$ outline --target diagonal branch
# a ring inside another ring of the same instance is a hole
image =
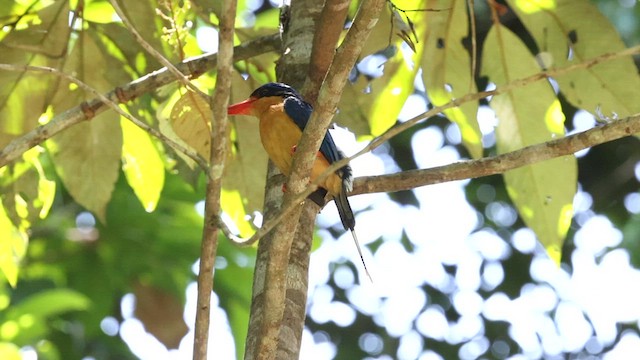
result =
[[[409,170],[394,174],[375,176],[362,177],[355,180],[352,195],[380,192],[392,192],[412,189],[422,186],[465,179],[475,178],[498,174],[521,167],[562,156],[570,155],[585,149],[635,134],[640,133],[640,114],[636,114],[623,119],[616,120],[594,128],[562,138],[543,143],[533,145],[511,152],[491,157],[474,160],[462,161],[442,166],[427,169]]]
[[[29,71],[50,73],[65,79],[77,85],[88,93],[96,97],[97,99],[120,115],[126,118],[149,134],[157,138],[177,151],[181,152],[196,162],[205,172],[207,168],[207,161],[196,152],[181,145],[119,107],[117,103],[113,101],[92,87],[75,77],[59,70],[55,68],[38,66],[24,65],[0,64],[0,70],[4,70],[22,72]],[[96,115],[94,109],[89,107],[83,107],[84,103],[80,105],[83,112],[87,117]],[[64,120],[69,111],[67,111],[54,118],[52,122],[57,119]],[[55,128],[48,132],[50,137],[60,132]],[[55,123],[62,126],[67,123],[63,121],[58,121]],[[0,151],[0,159],[2,159],[2,154],[6,151],[8,147]],[[47,125],[37,128],[39,129],[43,128]]]
[[[109,108],[106,102],[96,95],[96,98],[83,103],[56,116],[48,123],[38,127],[10,142],[7,146],[0,150],[0,169],[20,156],[29,149],[40,144],[58,133],[78,123],[89,119]],[[123,104],[175,81],[175,76],[165,67],[104,94],[105,98],[116,104]],[[279,48],[280,39],[277,33],[238,45],[234,49],[234,61],[244,60],[265,53],[274,51]],[[188,59],[176,65],[176,69],[192,78],[196,78],[215,67],[217,62],[217,54],[207,54],[201,56]],[[2,64],[1,70],[6,70],[15,65]]]
[[[209,101],[209,96],[192,83],[190,82],[188,77],[175,66],[164,56],[160,53],[142,37],[133,24],[128,19],[116,0],[109,0],[112,6],[123,23],[136,40],[141,46],[144,49],[151,55],[171,73],[172,73],[179,82],[189,89],[193,91],[206,101]]]

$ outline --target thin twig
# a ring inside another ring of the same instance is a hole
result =
[[[468,12],[470,21],[471,35],[471,61],[470,78],[473,79],[475,78],[477,63],[477,45],[476,32],[477,32],[475,15],[474,0],[467,0],[469,10]],[[473,82],[470,82],[468,91],[472,91]]]
[[[209,96],[192,83],[183,73],[144,39],[126,16],[116,0],[110,0],[110,2],[117,14],[138,43],[153,57],[173,74],[179,82],[200,96],[204,100],[209,101]]]
[[[218,242],[218,227],[221,210],[220,198],[222,187],[222,179],[226,156],[227,144],[227,107],[229,102],[233,64],[233,49],[234,21],[236,13],[236,0],[225,0],[222,5],[218,35],[219,41],[219,56],[218,60],[215,93],[211,101],[211,108],[213,113],[211,131],[210,164],[205,201],[205,211],[198,279],[198,290],[195,327],[193,360],[206,360],[208,343],[211,295],[214,281],[213,272]]]

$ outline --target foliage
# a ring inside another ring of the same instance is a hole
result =
[[[193,160],[109,110],[49,138],[0,170],[0,269],[6,282],[0,289],[0,358],[20,358],[19,348],[32,347],[44,359],[81,358],[134,358],[125,343],[102,330],[101,323],[107,316],[122,321],[119,305],[123,295],[132,293],[144,301],[137,303],[136,314],[165,345],[175,348],[187,330],[180,312],[164,310],[183,306],[185,287],[195,279],[191,267],[197,259],[203,219],[196,206],[203,199],[204,177]],[[506,152],[564,136],[577,112],[583,110],[604,121],[639,113],[640,76],[631,56],[580,68],[584,61],[626,49],[615,27],[593,3],[583,0],[476,2],[476,38],[470,42],[470,14],[467,1],[397,0],[382,15],[344,92],[335,120],[364,142],[382,134],[397,123],[410,98],[416,96],[435,107],[482,90],[504,85],[543,71],[576,66],[573,70],[543,81],[531,82],[486,100],[468,101],[429,121],[433,126],[459,134],[448,142],[462,155],[474,158]],[[107,1],[15,1],[0,5],[0,63],[22,66],[45,66],[61,70],[102,93],[119,88],[160,68],[160,61],[141,46]],[[576,231],[573,203],[579,182],[593,196],[595,209],[606,213],[625,232],[624,242],[637,260],[638,216],[629,216],[620,198],[637,189],[637,181],[624,177],[613,190],[592,172],[594,167],[611,165],[602,172],[615,176],[615,165],[639,160],[637,138],[595,149],[585,159],[567,156],[509,171],[503,176],[471,181],[467,187],[467,200],[482,214],[491,202],[516,207],[520,219],[506,225],[487,214],[485,224],[507,240],[522,227],[529,227],[554,261],[565,264],[575,244],[570,240]],[[95,97],[70,80],[26,70],[0,72],[0,149],[43,124],[63,118],[70,109],[82,108]],[[162,56],[175,63],[200,54],[214,42],[216,1],[147,0],[118,2],[143,38]],[[257,124],[247,119],[231,119],[229,157],[223,182],[222,208],[242,236],[252,235],[262,205],[267,160],[258,140]],[[119,106],[168,138],[209,158],[210,105],[185,86],[172,83]],[[229,318],[237,349],[243,348],[250,307],[254,249],[240,249],[221,238],[218,255],[227,265],[216,270],[215,290]],[[267,53],[237,63],[231,101],[243,100],[258,84],[275,80],[275,63],[279,54]],[[237,43],[278,32],[278,11],[265,2],[257,10],[240,1],[238,15]],[[500,287],[490,289],[516,296],[522,285],[532,280],[525,270],[532,257],[516,252],[501,265],[512,272]],[[428,125],[422,124],[389,141],[388,154],[403,171],[416,167],[410,138]],[[350,330],[355,334],[380,332],[385,345],[377,353],[392,352],[400,345],[373,320],[360,313]],[[420,286],[450,319],[456,317],[449,294],[426,283]],[[490,106],[499,120],[495,135],[478,124],[479,107]],[[508,343],[514,353],[520,345],[508,337],[505,324],[486,325],[488,338]],[[345,341],[337,355],[347,359],[365,356],[356,336]],[[464,341],[449,346],[441,340],[431,347],[446,358],[456,357]],[[216,73],[206,73],[192,81],[202,92],[212,91]],[[340,338],[340,326],[310,322],[310,329],[330,333],[333,341]],[[389,195],[400,205],[418,204],[414,194],[409,192]],[[348,297],[331,279],[337,297]],[[386,240],[377,237],[370,248],[379,247]],[[412,244],[405,233],[401,241],[410,249]],[[494,193],[489,201],[481,195],[488,189]],[[158,328],[170,329],[161,335]]]

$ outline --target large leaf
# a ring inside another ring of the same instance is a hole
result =
[[[95,213],[101,221],[105,221],[105,209],[110,198],[119,172],[122,144],[122,134],[118,115],[112,111],[108,111],[86,122],[75,125],[47,141],[47,146],[51,153],[56,169],[68,191],[78,203]],[[107,67],[104,57],[90,36],[82,32],[64,67],[64,72],[76,74],[78,78],[102,93],[111,87],[101,70]],[[66,81],[61,81],[56,96],[53,100],[54,111],[58,113],[75,106],[92,97]]]
[[[428,96],[433,105],[439,106],[447,103],[466,94],[478,92],[474,81],[470,55],[463,45],[463,39],[469,36],[468,18],[465,0],[446,1],[442,0],[428,1],[428,8],[437,9],[450,9],[445,11],[426,12],[429,25],[426,30],[424,55],[421,59],[423,70],[423,78]],[[447,118],[458,125],[460,129],[463,143],[473,158],[482,158],[482,135],[477,120],[478,101],[473,101],[465,103],[458,107],[443,111]]]
[[[210,126],[212,113],[208,102],[193,92],[189,91],[185,95],[181,96],[173,106],[170,117],[173,130],[184,142],[194,149],[204,158],[209,160],[210,156],[211,136]]]
[[[339,106],[340,111],[335,118],[337,123],[348,128],[358,136],[367,135],[379,136],[396,123],[399,114],[409,96],[413,91],[413,83],[419,68],[418,64],[424,50],[424,42],[414,38],[414,34],[406,29],[401,29],[402,23],[408,28],[408,20],[402,17],[392,25],[392,14],[387,6],[383,11],[377,24],[364,47],[362,54],[369,55],[373,53],[381,57],[387,57],[382,76],[369,80],[362,76],[345,88]],[[420,34],[425,23],[425,12],[407,12],[411,22]],[[409,57],[399,49],[404,40],[397,35],[403,33],[405,38],[411,41],[415,51]],[[416,5],[409,1],[400,1],[393,3],[401,8],[412,8]]]
[[[58,1],[33,14],[22,16],[26,10],[16,5],[13,9],[20,14],[20,20],[12,30],[1,41],[1,62],[18,65],[57,66],[65,53],[69,32],[69,7],[67,1]],[[47,98],[56,81],[55,77],[33,72],[16,72],[0,71],[0,147],[6,145],[11,139],[36,127],[41,114],[45,111]],[[2,5],[3,9],[12,6]]]
[[[523,220],[535,233],[550,255],[556,262],[560,261],[562,245],[570,224],[573,213],[572,204],[577,184],[577,165],[575,157],[571,155],[550,160],[509,171],[504,174],[508,194],[516,206]],[[496,132],[498,153],[506,153],[533,144],[545,142],[564,135],[564,114],[550,84],[546,82],[535,82],[525,87],[512,90],[505,94],[494,96],[490,103],[499,118],[499,124]],[[483,71],[497,86],[537,73],[540,69],[524,44],[508,29],[496,24],[490,31],[484,44]]]
[[[170,51],[163,51],[160,49],[169,50],[168,42],[162,40],[163,31],[162,16],[158,16],[158,11],[166,12],[166,7],[160,7],[157,0],[143,1],[135,1],[117,0],[125,15],[144,39],[147,42],[155,49],[162,52],[164,56],[169,56],[169,60],[175,62],[177,59],[174,52]]]
[[[123,134],[123,148],[122,152],[124,173],[129,184],[147,212],[151,212],[155,209],[161,193],[164,184],[165,174],[164,163],[156,147],[148,134],[126,119],[122,119],[121,123]]]
[[[247,217],[247,213],[261,210],[264,194],[266,167],[268,157],[263,149],[259,140],[258,120],[247,117],[234,118],[229,120],[233,127],[233,135],[227,154],[221,204],[223,210],[235,224],[242,236],[249,236],[255,230]],[[201,98],[192,93],[187,93],[175,103],[171,112],[171,125],[173,130],[183,141],[196,150],[205,158],[209,160],[210,146],[210,127],[211,111],[208,103]],[[251,90],[238,74],[233,84],[231,101],[240,101],[247,97]]]
[[[16,287],[18,276],[18,270],[20,261],[26,253],[27,239],[26,233],[15,227],[9,218],[1,202],[0,203],[0,269],[11,286]]]
[[[9,217],[15,225],[20,227],[24,230],[28,229],[35,220],[46,217],[52,205],[55,196],[56,182],[47,179],[39,157],[43,150],[40,146],[31,149],[23,154],[22,159],[15,161],[7,167],[0,170],[0,190],[3,194],[2,201]]]
[[[417,73],[418,66],[409,66],[400,51],[385,64],[384,75],[372,84],[372,94],[376,99],[372,104],[368,114],[371,135],[376,136],[382,135],[383,133],[396,123],[398,116],[408,97],[412,93],[413,89],[412,85]],[[419,58],[419,54],[414,54],[414,61]],[[419,45],[419,49],[424,48]]]
[[[613,26],[597,9],[592,2],[571,0],[544,1],[540,0],[526,1],[507,0],[509,4],[534,38],[540,52],[539,57],[547,68],[562,67],[579,63],[606,53],[621,51],[625,46]],[[628,57],[611,61],[607,61],[587,69],[573,71],[556,77],[562,92],[573,105],[595,114],[626,116],[640,112],[640,77],[632,58]]]

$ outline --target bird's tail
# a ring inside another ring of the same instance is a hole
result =
[[[373,283],[370,273],[369,273],[364,260],[361,248],[358,241],[354,228],[355,228],[355,217],[350,205],[347,195],[352,189],[352,182],[351,169],[348,165],[341,169],[342,173],[341,175],[342,181],[342,191],[336,196],[334,198],[342,224],[346,230],[350,230],[359,254],[366,274]]]
[[[341,189],[340,193],[334,196],[335,201],[341,221],[345,230],[353,230],[355,226],[355,217],[348,201],[348,194],[352,189],[352,171],[350,166],[346,165],[340,169],[337,172],[341,179]]]

